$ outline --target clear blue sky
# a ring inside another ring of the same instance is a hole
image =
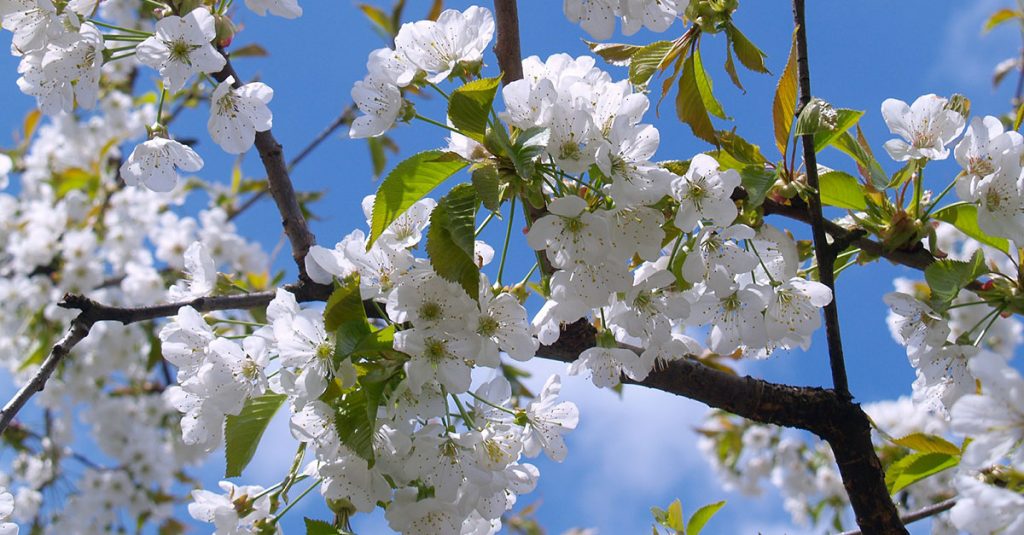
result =
[[[706,408],[696,402],[628,387],[621,400],[612,393],[596,391],[586,380],[567,379],[563,395],[580,405],[581,425],[569,439],[570,457],[562,464],[538,461],[542,474],[539,490],[521,498],[520,504],[540,503],[538,517],[553,535],[571,527],[597,527],[603,534],[640,533],[650,526],[649,507],[681,498],[687,511],[723,498],[729,502],[709,526],[709,533],[797,533],[771,489],[758,501],[721,491],[696,450],[692,428],[700,422]],[[1012,1],[943,2],[866,0],[858,2],[818,1],[807,6],[813,93],[837,106],[866,110],[862,124],[878,155],[889,136],[877,109],[886,97],[910,101],[924,93],[964,93],[972,100],[974,113],[1001,113],[1008,109],[1009,86],[993,92],[990,82],[991,67],[1019,49],[1019,37],[1009,26],[982,37],[979,30],[986,15]],[[274,133],[292,155],[347,106],[351,85],[364,75],[366,53],[383,44],[350,1],[331,2],[304,0],[305,16],[299,20],[263,19],[240,9],[238,20],[245,28],[236,38],[235,47],[258,41],[272,54],[267,58],[237,60],[235,67],[243,78],[258,77],[274,88]],[[913,374],[902,349],[892,342],[885,327],[882,295],[890,290],[893,276],[916,274],[884,263],[843,273],[838,293],[851,387],[859,401],[886,399],[909,393]],[[297,189],[325,189],[326,195],[314,209],[323,218],[311,224],[320,244],[330,247],[352,229],[364,227],[359,201],[376,188],[365,143],[336,134],[297,169],[293,176]],[[724,38],[707,35],[701,49],[725,109],[741,126],[738,132],[772,153],[770,106],[776,77],[740,72],[748,92],[744,96],[729,83],[722,69]],[[585,54],[584,33],[564,19],[559,2],[521,1],[523,55]],[[768,67],[777,76],[782,70],[792,31],[790,4],[782,0],[746,0],[735,16],[736,24],[768,54]],[[830,385],[821,337],[817,337],[809,353],[784,354],[747,367],[748,372],[771,380],[806,385]],[[286,427],[277,421],[243,482],[270,485],[282,476],[294,449]],[[229,182],[231,162],[205,135],[206,110],[191,110],[174,134],[201,139],[198,149],[208,163],[200,175],[208,181]],[[647,117],[661,129],[662,145],[657,159],[684,159],[709,148],[675,120],[669,99],[660,118]],[[0,58],[0,125],[14,132],[32,101],[17,90],[14,58]],[[282,235],[271,202],[264,202],[239,220],[244,234],[273,249]],[[421,123],[393,132],[404,156],[442,144],[443,133]],[[934,166],[931,188],[941,187],[956,172],[951,161]],[[539,382],[552,372],[565,375],[563,366],[539,361],[534,367]],[[521,273],[532,264],[532,254],[522,247],[510,267]],[[822,157],[822,164],[850,170],[848,159],[830,151]],[[223,460],[214,458],[209,465],[207,488],[215,488]],[[257,156],[251,154],[244,165],[248,176],[263,177]],[[299,506],[288,526],[301,525],[301,513],[315,515],[319,508]],[[659,38],[641,34],[626,38],[616,34],[614,41],[645,43]],[[380,517],[357,522],[368,533],[379,533]],[[424,14],[430,2],[412,0],[409,16]],[[281,254],[274,265],[293,272],[288,254]],[[431,117],[444,118],[436,106],[420,105]],[[471,1],[448,0],[448,7],[465,8]],[[500,243],[496,224],[490,241]],[[609,68],[617,78],[625,75],[621,69]],[[11,36],[5,32],[0,47],[6,46]],[[156,74],[145,70],[142,83]]]

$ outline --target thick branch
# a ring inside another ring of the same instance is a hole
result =
[[[267,174],[268,188],[282,218],[283,227],[291,245],[293,258],[298,266],[301,280],[309,281],[305,268],[305,257],[310,247],[315,244],[315,237],[310,231],[297,199],[284,157],[282,147],[275,138],[271,130],[256,133],[255,144]],[[233,87],[240,88],[242,84],[229,59],[225,56],[226,62],[223,70],[213,75],[216,80],[223,82],[229,77],[234,78]]]
[[[507,84],[523,78],[523,72],[519,30],[519,24],[516,0],[494,0],[497,35],[494,51],[498,59],[499,66],[504,74],[502,83]]]

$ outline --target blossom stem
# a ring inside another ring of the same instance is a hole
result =
[[[928,209],[925,212],[920,218],[922,220],[927,218],[933,211],[937,206],[940,200],[953,188],[957,181],[957,178],[954,178],[936,198],[930,202]]]
[[[947,311],[952,309],[980,305],[987,304],[989,303],[983,300],[981,301],[975,301],[964,303],[960,303],[954,304],[948,307],[947,306]]]
[[[493,408],[509,414],[514,416],[516,415],[516,411],[495,404],[486,399],[481,397],[477,395],[471,391],[466,392],[475,399]]]
[[[129,34],[133,34],[147,38],[152,36],[153,34],[149,32],[117,26],[94,19],[90,19],[87,21],[97,26],[112,30],[120,31]]]
[[[158,108],[156,116],[156,122],[159,124],[163,124],[161,123],[164,105],[166,98],[166,93],[167,95],[166,89],[161,88],[161,94],[159,99]]]
[[[914,205],[913,212],[916,218],[921,218],[921,201],[923,194],[923,174],[924,166],[920,165],[914,177]]]
[[[976,339],[973,344],[976,348],[979,346],[986,336],[988,332],[1000,316],[1000,314],[1004,309],[1006,307],[1000,307],[997,309],[995,309],[991,315],[991,318],[987,324],[983,329]]]
[[[497,282],[499,286],[502,284],[502,279],[511,238],[511,234],[516,210],[516,202],[517,198],[513,197],[510,202],[510,207],[506,230],[505,239],[502,251],[497,277]]]
[[[450,96],[434,83],[428,81],[427,84],[443,97],[446,101],[450,101]]]
[[[480,234],[486,227],[495,216],[496,212],[490,212],[483,222],[475,229],[474,234],[475,237],[479,236]]]
[[[235,325],[248,326],[257,328],[266,326],[267,324],[237,320],[229,319],[215,318],[216,323],[221,323]]]
[[[778,281],[772,275],[761,256],[757,250],[752,240],[747,239],[746,243],[754,253],[758,260],[761,266],[764,270],[771,283],[778,284]],[[671,261],[669,265],[671,266]]]
[[[539,262],[535,262],[533,266],[529,271],[525,277],[519,282],[519,285],[523,285],[530,279],[539,267]]]
[[[277,524],[284,515],[296,504],[300,501],[324,480],[319,479],[308,487],[298,496],[294,500],[290,501],[282,511],[274,517],[273,523]]]
[[[464,405],[459,398],[455,395],[451,395],[458,409],[461,416],[466,424],[473,429],[479,429],[475,423],[471,415],[469,414]]]
[[[683,235],[681,234],[677,239],[669,258],[668,265],[669,270],[672,270],[672,266],[674,265],[675,257],[677,256],[678,252],[681,247],[683,240]]]
[[[418,119],[427,123],[450,131],[457,134],[462,135],[466,137],[470,137],[456,128],[452,127],[429,118],[423,116],[417,113],[414,118]]]
[[[137,42],[141,42],[148,38],[142,36],[130,35],[104,34],[103,37],[105,41],[114,41]],[[131,47],[135,48],[136,44]]]

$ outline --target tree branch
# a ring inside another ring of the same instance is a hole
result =
[[[271,130],[256,133],[255,144],[267,174],[268,189],[276,204],[281,217],[285,233],[289,239],[293,257],[298,267],[301,281],[312,283],[306,272],[304,259],[310,247],[315,244],[315,237],[310,231],[297,199],[289,173],[289,168],[284,159],[282,147],[275,138]],[[232,86],[236,88],[243,86],[227,55],[225,55],[225,68],[212,76],[219,82],[224,82],[229,76],[234,79]]]
[[[918,510],[899,516],[904,525],[905,525],[939,514],[948,510],[957,504],[957,498],[951,498],[925,507]],[[864,533],[860,530],[853,530],[844,532],[838,535],[861,535]]]
[[[802,139],[804,162],[808,183],[813,191],[808,197],[808,208],[818,266],[819,280],[832,290],[833,298],[824,310],[825,325],[831,371],[836,395],[845,402],[841,412],[821,422],[826,426],[817,433],[830,443],[859,526],[868,533],[907,533],[887,490],[881,465],[871,441],[871,429],[868,419],[858,405],[851,403],[841,340],[834,277],[834,263],[837,252],[826,240],[826,229],[822,210],[813,135],[803,135]],[[799,99],[796,111],[797,117],[811,100],[811,94],[804,0],[793,0],[793,13],[796,35]]]
[[[813,189],[807,200],[820,282],[832,290],[832,300],[824,309],[825,324],[831,371],[834,388],[839,395],[850,397],[841,339],[834,279],[834,264],[837,252],[827,242],[819,190],[819,184],[813,134],[802,136],[803,155],[808,185]],[[796,26],[796,36],[799,100],[796,110],[797,118],[811,100],[810,77],[809,71],[804,0],[793,0],[794,22]]]
[[[494,0],[497,35],[494,51],[498,59],[499,66],[503,73],[503,83],[506,85],[512,82],[523,78],[522,56],[521,52],[519,30],[519,23],[516,0]]]
[[[201,312],[246,309],[267,306],[277,293],[268,291],[236,295],[203,297],[188,301],[159,305],[136,307],[116,307],[102,304],[84,296],[68,294],[57,304],[61,308],[79,310],[67,333],[52,349],[35,374],[0,411],[0,436],[7,429],[11,422],[34,394],[43,390],[46,383],[72,349],[87,336],[95,323],[106,321],[115,321],[126,325],[138,322],[173,316],[183,307],[190,306]],[[286,286],[300,302],[323,301],[328,298],[332,290],[330,286],[302,283]]]

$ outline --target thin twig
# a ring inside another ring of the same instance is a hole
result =
[[[322,131],[304,148],[293,158],[288,163],[287,168],[289,173],[310,154],[324,141],[339,128],[352,122],[355,116],[355,105],[349,105],[342,112],[331,124]],[[228,216],[228,220],[231,221],[244,212],[265,196],[268,190],[261,190],[254,194]]]
[[[957,504],[957,498],[951,498],[900,516],[900,520],[906,525],[939,514],[948,510]],[[861,535],[864,533],[860,530],[853,530],[840,533],[839,535]]]

